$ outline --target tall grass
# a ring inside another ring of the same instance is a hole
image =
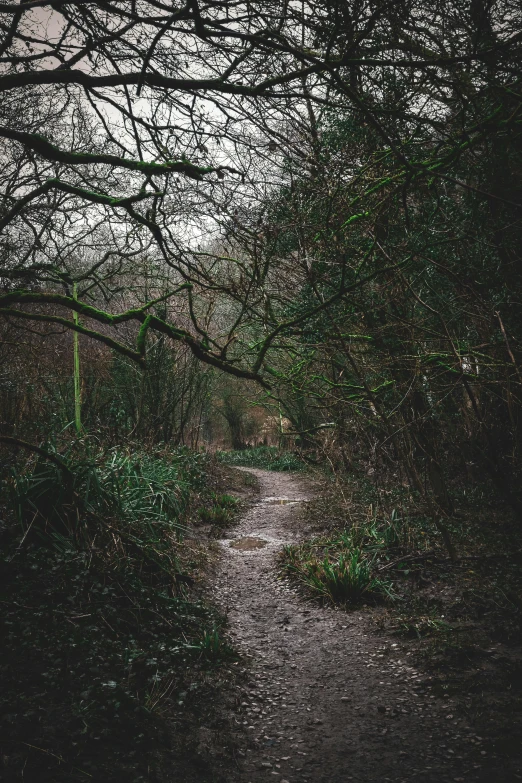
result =
[[[182,539],[192,511],[206,497],[227,507],[233,502],[226,496],[213,496],[207,488],[207,457],[184,449],[147,451],[129,447],[95,452],[80,443],[63,458],[67,471],[34,456],[10,474],[2,487],[8,491],[0,557],[3,607],[0,619],[4,675],[0,697],[1,731],[7,746],[45,748],[46,759],[57,768],[44,778],[67,782],[83,780],[92,760],[106,759],[106,769],[92,769],[92,780],[148,780],[148,763],[158,730],[157,718],[164,708],[179,710],[186,693],[205,679],[201,671],[232,655],[222,631],[224,618],[190,592],[202,556],[195,542]],[[136,777],[139,757],[146,759],[143,777]]]
[[[90,454],[68,459],[71,480],[65,482],[63,473],[58,466],[43,460],[30,461],[23,469],[13,469],[7,484],[10,504],[23,530],[23,536],[59,544],[67,541],[87,549],[97,541],[97,545],[103,542],[106,557],[111,566],[128,568],[131,560],[134,568],[138,559],[150,570],[158,569],[172,574],[177,571],[174,542],[179,541],[185,530],[192,494],[203,486],[206,456],[181,449],[148,453],[141,450],[112,449],[94,456]]]
[[[217,452],[216,456],[222,463],[235,466],[251,467],[277,471],[299,471],[304,469],[304,463],[293,453],[280,450],[276,447],[262,446],[243,450]]]

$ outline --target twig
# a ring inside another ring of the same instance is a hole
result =
[[[65,464],[64,460],[58,455],[47,451],[43,448],[13,436],[0,435],[0,441],[12,446],[25,449],[34,453],[52,462],[62,470],[69,480],[73,480],[74,477],[72,472],[69,467]]]
[[[407,561],[424,560],[432,558],[436,556],[436,552],[433,550],[423,554],[417,554],[404,556],[382,566],[378,570],[379,573],[383,571],[388,570],[392,568],[400,563]],[[436,558],[440,560],[442,558]]]
[[[403,562],[419,561],[423,560],[432,559],[438,562],[447,564],[452,562],[450,558],[444,558],[437,556],[435,551],[433,550],[424,554],[406,555],[382,566],[377,569],[379,573],[383,571],[388,570]],[[461,561],[472,561],[498,559],[512,557],[516,556],[522,553],[522,548],[511,553],[498,553],[478,555],[462,556],[457,558],[456,565]]]
[[[39,747],[26,742],[22,742],[22,744],[54,757],[63,763],[68,763],[62,757],[48,750],[43,749]],[[89,777],[92,778],[92,775],[77,767],[72,766],[72,768]]]

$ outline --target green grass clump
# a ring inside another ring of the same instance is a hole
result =
[[[232,518],[232,514],[238,503],[238,499],[230,495],[212,493],[213,505],[209,508],[204,507],[199,509],[198,513],[201,521],[206,524],[222,526],[230,522]]]
[[[21,470],[14,469],[7,483],[7,488],[11,505],[22,527],[30,520],[37,521],[37,527],[77,536],[96,519],[124,519],[130,524],[138,522],[142,525],[166,525],[181,531],[192,492],[201,488],[205,469],[205,455],[192,453],[183,448],[155,453],[135,450],[116,448],[96,455],[84,454],[79,458],[64,460],[70,469],[67,475],[55,464],[41,459],[27,465]]]
[[[293,453],[280,450],[276,447],[263,446],[254,448],[235,451],[217,452],[217,457],[221,463],[235,466],[250,467],[276,471],[302,471],[304,468],[304,463]]]
[[[220,660],[224,658],[233,658],[237,657],[235,652],[224,639],[222,634],[219,628],[215,627],[209,631],[205,630],[196,647],[200,652],[202,657],[211,662]]]
[[[372,575],[372,562],[360,549],[354,549],[349,552],[341,551],[336,557],[328,554],[321,558],[316,557],[307,547],[289,546],[283,551],[282,560],[285,570],[296,577],[317,595],[334,603],[355,605],[363,601],[382,597],[386,591],[386,584]]]
[[[198,513],[201,521],[206,524],[219,525],[226,525],[230,518],[229,511],[219,506],[215,505],[210,508],[201,508]]]
[[[180,541],[186,528],[191,499],[203,484],[205,455],[191,453],[185,448],[152,452],[119,448],[96,454],[81,454],[67,460],[69,472],[65,477],[60,467],[42,459],[29,463],[21,470],[13,470],[7,482],[7,492],[12,510],[24,533],[32,541],[39,538],[41,545],[51,543],[62,548],[72,545],[88,551],[95,541],[104,545],[107,564],[116,570],[137,571],[155,578],[163,571],[160,581],[172,578],[179,570],[176,553],[176,542]]]
[[[373,512],[361,524],[342,529],[331,535],[301,544],[285,547],[281,556],[281,564],[284,572],[297,579],[316,595],[335,603],[354,605],[364,602],[373,602],[394,596],[388,579],[379,575],[379,569],[403,550],[405,530],[409,527],[394,509],[389,518],[378,518]]]
[[[216,505],[224,509],[233,509],[237,507],[238,501],[236,497],[226,494],[219,494],[213,493],[212,497]]]

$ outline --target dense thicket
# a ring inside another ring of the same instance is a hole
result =
[[[317,154],[317,170],[311,177],[296,176],[292,185],[270,204],[275,236],[270,249],[275,258],[291,253],[301,268],[300,296],[285,311],[298,325],[274,364],[286,380],[282,394],[288,414],[305,443],[322,427],[329,433],[321,439],[349,469],[355,451],[365,447],[373,462],[399,465],[413,486],[423,492],[427,482],[437,506],[451,510],[441,464],[446,463],[479,480],[487,472],[514,508],[521,509],[518,492],[520,464],[520,215],[520,133],[506,133],[501,150],[484,141],[460,156],[445,181],[399,182],[389,157],[382,154],[372,133],[359,123],[355,113],[326,117]],[[365,164],[349,179],[338,163],[362,154]],[[373,192],[355,215],[352,204],[360,199],[361,179]],[[376,155],[388,158],[373,164]]]

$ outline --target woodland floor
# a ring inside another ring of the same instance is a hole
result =
[[[274,780],[284,783],[322,783],[400,781],[434,782],[487,781],[506,783],[522,779],[519,750],[502,753],[483,730],[490,720],[493,737],[497,723],[498,705],[491,701],[491,716],[482,714],[479,730],[466,707],[469,694],[441,685],[442,680],[417,662],[415,652],[407,642],[377,631],[371,610],[356,610],[349,613],[305,599],[277,570],[277,555],[284,544],[295,543],[309,535],[303,508],[319,489],[313,483],[298,476],[244,468],[259,481],[260,494],[237,526],[219,542],[221,553],[212,596],[228,615],[229,634],[242,656],[234,699],[224,700],[220,719],[212,728],[199,727],[200,753],[211,761],[212,779],[236,783],[256,783]],[[234,764],[227,770],[217,746],[226,734],[234,747]],[[205,772],[200,778],[187,770],[186,781],[207,779]]]
[[[6,631],[0,669],[3,680],[0,696],[0,781],[7,783],[78,783],[82,781],[121,783],[308,783],[400,783],[514,783],[521,780],[522,658],[519,641],[520,561],[518,526],[498,547],[502,560],[490,544],[484,559],[482,542],[477,545],[478,558],[448,568],[442,556],[413,580],[403,574],[400,601],[346,610],[321,603],[284,575],[279,554],[285,544],[297,544],[342,526],[344,511],[336,511],[336,492],[320,478],[272,471],[216,467],[208,488],[235,494],[244,513],[226,529],[214,523],[197,526],[183,543],[195,581],[192,599],[217,607],[226,619],[226,636],[219,613],[190,621],[217,630],[215,651],[213,637],[206,635],[208,650],[176,663],[176,676],[164,678],[148,698],[154,709],[112,704],[121,697],[113,686],[124,676],[120,648],[133,633],[149,659],[173,630],[166,621],[177,606],[182,633],[197,604],[166,602],[159,615],[140,598],[142,625],[133,627],[113,579],[91,596],[93,575],[87,572],[88,597],[79,589],[71,596],[71,567],[83,574],[74,552],[67,561],[36,551],[23,570],[5,570],[2,606]],[[403,629],[429,620],[430,605],[451,629],[408,638]],[[474,506],[465,513],[485,516],[498,535],[507,510],[498,508],[496,518],[486,503],[482,512]],[[92,690],[93,715],[79,712],[87,683]],[[461,554],[475,558],[463,535],[458,543]],[[110,619],[103,625],[98,621],[97,604]]]

